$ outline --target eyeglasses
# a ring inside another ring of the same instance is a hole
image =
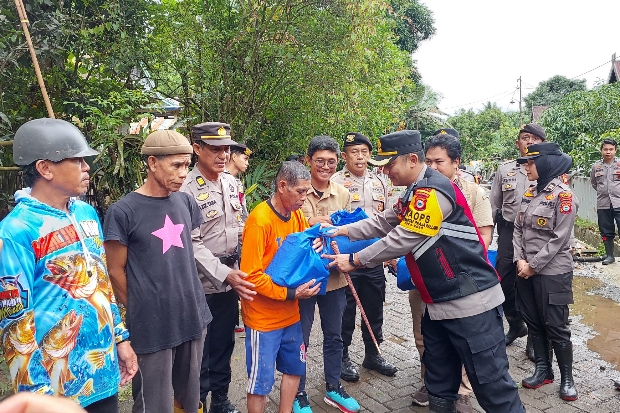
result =
[[[336,167],[338,161],[333,159],[327,160],[327,161],[323,159],[312,159],[312,160],[318,168],[319,167],[324,167],[326,163],[331,168]]]

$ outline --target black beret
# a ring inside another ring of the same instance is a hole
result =
[[[522,164],[527,163],[528,159],[533,159],[545,155],[562,155],[563,153],[560,148],[558,144],[554,142],[542,142],[544,143],[533,144],[526,147],[526,152],[524,156],[517,159],[517,163]]]
[[[530,133],[535,135],[542,139],[544,142],[546,139],[546,134],[544,129],[539,125],[534,123],[530,123],[522,127],[518,134],[520,134],[524,132]]]
[[[356,132],[349,132],[345,135],[344,142],[344,147],[357,145],[364,144],[368,146],[369,150],[372,150],[372,144],[370,140],[364,135],[360,133]]]
[[[447,134],[453,136],[458,139],[460,138],[459,132],[455,129],[451,128],[443,128],[434,132],[433,135],[440,135]]]
[[[423,147],[421,141],[421,135],[419,131],[415,130],[401,130],[380,137],[377,146],[377,155],[373,159],[375,165],[386,165],[396,156],[422,151]]]

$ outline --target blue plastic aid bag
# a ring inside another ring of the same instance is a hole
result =
[[[282,243],[265,272],[270,276],[275,284],[291,288],[295,288],[313,279],[321,283],[319,294],[323,295],[326,291],[329,272],[327,265],[331,260],[321,257],[322,253],[333,254],[333,252],[328,242],[320,255],[312,248],[313,240],[323,235],[319,224],[318,224],[302,232],[289,234]]]
[[[487,253],[488,259],[491,264],[494,268],[496,268],[497,252],[497,250],[488,250]]]
[[[357,222],[364,219],[368,218],[368,216],[362,208],[358,207],[354,211],[350,212],[343,210],[339,210],[331,214],[330,218],[334,226],[340,226]]]
[[[406,264],[405,257],[399,257],[397,264],[397,287],[402,290],[406,291],[416,289],[415,285],[412,281],[410,273]]]
[[[347,254],[356,253],[375,243],[380,238],[374,238],[366,240],[351,241],[347,236],[338,236],[333,238],[337,243],[341,254]],[[358,207],[352,213],[345,210],[340,210],[332,213],[330,217],[334,226],[339,226],[354,223],[369,217],[362,208]]]

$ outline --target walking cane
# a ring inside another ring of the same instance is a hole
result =
[[[343,273],[356,303],[360,311],[360,314],[370,334],[374,344],[379,354],[381,354],[380,348],[378,343],[371,328],[370,324],[360,300],[352,281],[347,271]],[[336,254],[340,254],[338,245],[336,241],[332,239],[331,244],[333,249]]]

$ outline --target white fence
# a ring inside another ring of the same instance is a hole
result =
[[[571,186],[579,201],[578,216],[581,218],[597,223],[596,200],[596,192],[591,186],[589,177],[581,176],[573,176],[571,182]]]

